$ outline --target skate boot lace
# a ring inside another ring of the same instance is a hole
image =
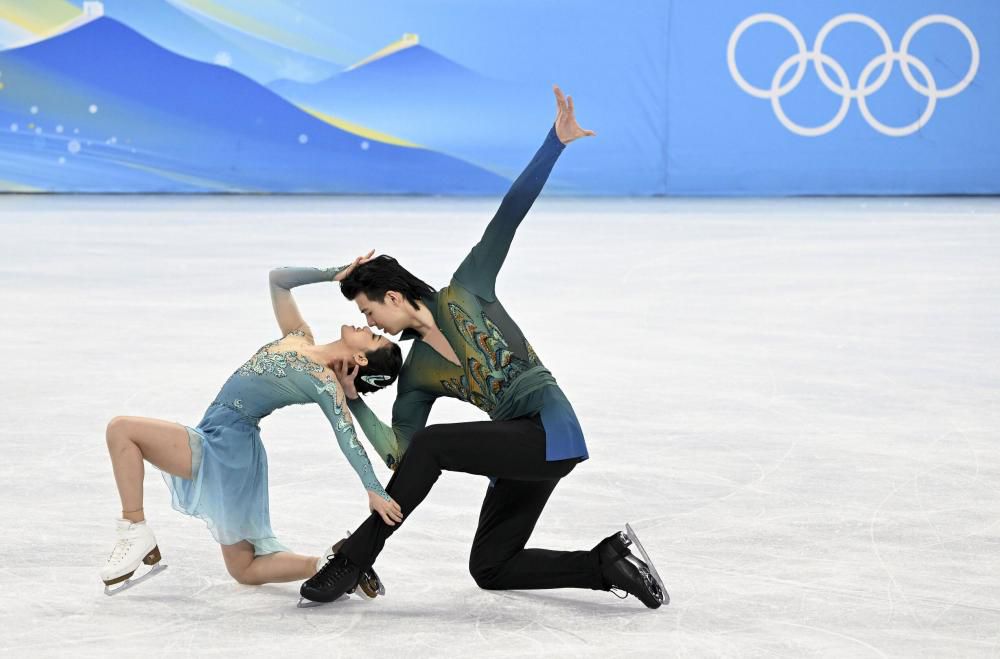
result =
[[[341,560],[337,560],[335,555],[331,554],[328,558],[328,561],[312,579],[315,584],[325,588],[332,586],[337,581],[345,575],[349,570],[350,566],[346,559]]]
[[[133,543],[134,542],[130,539],[123,538],[118,540],[111,553],[108,559],[108,564],[116,564],[122,561]]]

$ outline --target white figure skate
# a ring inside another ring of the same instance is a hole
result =
[[[145,522],[133,523],[124,519],[118,519],[116,529],[117,541],[101,573],[101,578],[105,585],[105,594],[110,596],[117,594],[159,573],[168,566],[160,563],[161,557],[154,535]],[[131,578],[142,563],[152,568],[137,578]]]

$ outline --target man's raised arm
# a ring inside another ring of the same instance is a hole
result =
[[[576,121],[572,97],[565,97],[558,86],[553,86],[557,107],[556,120],[545,140],[529,164],[513,184],[503,200],[497,212],[486,228],[482,238],[473,248],[454,274],[456,280],[479,296],[489,301],[495,300],[495,281],[507,254],[517,228],[541,191],[557,159],[567,144],[578,138],[596,135],[593,131],[582,129]]]

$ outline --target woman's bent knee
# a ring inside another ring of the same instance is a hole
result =
[[[243,585],[260,585],[259,581],[252,577],[249,569],[238,570],[234,569],[228,569],[230,576],[237,582]]]
[[[121,448],[125,445],[130,442],[129,431],[130,421],[127,417],[115,416],[108,424],[106,430],[106,442],[109,448],[117,447]]]
[[[106,437],[109,442],[113,441],[113,439],[125,436],[128,422],[127,417],[117,416],[109,421],[106,428]]]

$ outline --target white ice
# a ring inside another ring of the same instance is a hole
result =
[[[147,468],[145,510],[170,569],[119,597],[105,598],[97,573],[111,548],[119,505],[104,441],[104,425],[115,415],[143,415],[194,424],[228,375],[276,333],[265,282],[272,266],[339,264],[372,247],[395,256],[435,286],[444,286],[495,210],[496,199],[0,197],[0,452],[0,653],[9,656],[516,656],[686,656],[997,657],[1000,645],[1000,200],[540,200],[521,228],[499,280],[499,296],[572,400],[587,433],[591,456],[556,488],[530,545],[585,550],[630,520],[656,561],[674,600],[658,612],[594,591],[489,592],[478,589],[467,571],[467,556],[487,479],[447,472],[377,562],[389,595],[306,610],[296,609],[298,583],[249,588],[232,582],[203,523],[172,511],[158,472]],[[313,554],[366,517],[365,495],[317,409],[282,409],[261,424],[269,455],[272,523],[286,545]],[[332,285],[296,290],[301,308],[321,339],[362,318]],[[483,418],[476,409],[446,400],[433,409],[434,422]],[[383,392],[370,403],[387,418],[393,395]]]

